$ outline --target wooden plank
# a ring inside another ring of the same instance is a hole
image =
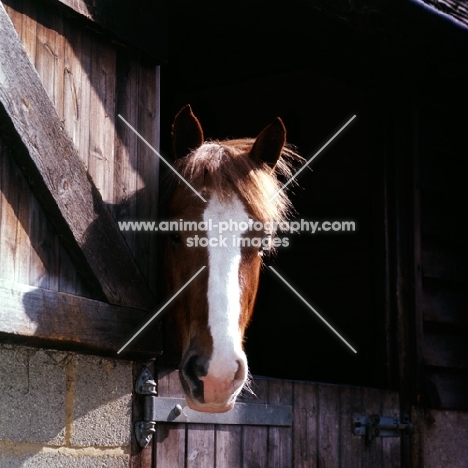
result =
[[[364,468],[374,468],[381,465],[382,445],[382,437],[376,437],[370,444],[366,444],[362,452],[363,461],[362,466]],[[370,415],[375,414],[381,414],[381,401],[380,390],[372,388],[363,388],[362,397],[362,403],[364,411],[364,414]]]
[[[119,118],[116,124],[116,137],[114,157],[114,196],[113,215],[117,220],[129,221],[136,217],[137,203],[137,173],[136,169],[138,161],[138,136]],[[117,56],[116,66],[117,70],[116,113],[122,115],[130,122],[138,122],[138,115],[135,103],[135,98],[138,94],[139,77],[137,61],[126,53],[120,52]],[[125,230],[122,234],[137,261],[136,248],[137,233]]]
[[[385,468],[400,468],[400,456],[401,446],[400,437],[386,437],[382,439],[382,457],[381,466]],[[398,394],[394,391],[387,391],[381,390],[381,415],[388,416],[400,416],[399,399]]]
[[[430,5],[441,12],[450,16],[466,26],[468,26],[468,9],[467,5],[462,2],[458,0],[422,0],[426,3]]]
[[[7,279],[20,283],[38,286],[48,289],[57,289],[59,283],[63,286],[68,282],[64,274],[72,274],[76,271],[65,252],[60,248],[56,234],[52,230],[42,210],[32,195],[28,185],[18,167],[14,162],[10,152],[0,141],[0,191],[5,199],[3,217],[0,213],[0,230],[5,241],[0,244],[0,278]],[[60,264],[66,262],[60,274],[57,270],[57,260],[60,254]],[[62,288],[61,292],[68,292]]]
[[[217,425],[215,428],[215,464],[216,468],[223,468],[242,467],[242,427],[233,425]]]
[[[13,281],[15,277],[15,263],[16,241],[15,233],[18,220],[15,214],[15,208],[17,208],[17,201],[14,196],[15,192],[12,187],[15,181],[13,177],[10,177],[11,173],[11,160],[8,149],[4,144],[2,139],[0,139],[0,187],[2,187],[0,194],[1,199],[0,224],[0,278],[5,278]]]
[[[37,20],[36,16],[37,10],[37,6],[32,3],[34,2],[27,1],[23,1],[22,18],[22,22],[21,39],[31,61],[34,63],[36,55],[37,32]]]
[[[318,384],[318,425],[319,429],[318,434],[318,468],[330,468],[339,466],[339,399],[338,386],[332,385]]]
[[[186,433],[187,431],[186,424],[158,423],[156,429],[155,468],[176,467],[185,467],[185,462]],[[182,397],[184,396],[177,371],[170,369],[163,369],[159,368],[157,371],[158,391],[158,396]]]
[[[151,144],[155,148],[159,150],[160,140],[159,136],[160,118],[159,104],[160,94],[160,87],[159,68],[149,64],[141,63],[139,68],[138,113],[138,120],[139,130]],[[160,160],[139,138],[137,142],[138,156],[135,168],[139,176],[137,188],[136,219],[151,220],[157,219],[158,214],[157,209],[158,205],[159,167]],[[159,283],[154,266],[156,259],[156,243],[154,233],[149,233],[140,232],[138,236],[135,257],[149,283],[155,285]]]
[[[53,105],[48,98],[37,73],[27,57],[24,49],[4,8],[0,5],[0,22],[2,30],[2,40],[0,44],[0,65],[2,73],[0,84],[0,129],[17,160],[27,177],[35,194],[42,203],[45,211],[60,234],[62,243],[66,247],[79,271],[86,280],[89,287],[98,296],[103,295],[110,303],[149,310],[153,303],[152,296],[112,217],[82,164],[72,142],[64,130]]]
[[[461,284],[466,285],[468,284],[468,273],[466,267],[466,263],[462,257],[461,259],[459,253],[448,251],[444,246],[432,244],[434,245],[425,245],[422,254],[422,273],[425,278],[434,278]]]
[[[187,432],[186,468],[215,468],[215,432],[213,424],[192,424]]]
[[[468,344],[466,331],[451,327],[439,327],[436,328],[432,327],[426,327],[424,337],[424,361],[426,365],[456,369],[461,369],[468,370]]]
[[[367,414],[367,410],[363,408],[362,397],[362,389],[358,387],[340,386],[339,390],[340,408],[340,436],[339,440],[340,466],[361,468],[363,455],[366,453],[365,444],[363,437],[354,435],[352,431],[352,418],[356,415]]]
[[[317,384],[302,382],[294,382],[293,393],[293,410],[294,414],[293,429],[293,462],[292,466],[296,468],[306,468],[317,465],[317,442],[318,438],[317,415]]]
[[[30,191],[21,173],[13,161],[9,150],[0,137],[0,191],[4,201],[3,208],[0,212],[0,278],[18,282],[28,283],[31,266],[31,247],[28,235],[30,223],[29,213]]]
[[[427,380],[431,385],[430,389],[432,394],[432,398],[429,404],[430,408],[468,410],[468,401],[466,397],[468,393],[468,376],[464,373],[451,372],[444,369],[436,368],[427,368],[426,374]]]
[[[63,117],[60,114],[63,107],[63,84],[62,75],[57,73],[59,66],[59,60],[63,61],[63,49],[59,51],[58,44],[64,44],[59,38],[58,28],[61,28],[62,23],[58,18],[56,10],[47,5],[37,9],[36,38],[34,65],[41,78],[44,87],[50,99],[59,113],[59,117]]]
[[[60,260],[58,239],[48,223],[43,218],[44,212],[38,205],[38,200],[33,197],[31,204],[31,236],[34,252],[35,264],[31,270],[31,277],[28,284],[56,291],[58,290]],[[56,84],[57,80],[57,68],[58,54],[56,46],[57,29],[60,25],[55,10],[51,9],[49,4],[40,9],[38,7],[35,12],[36,25],[35,30],[36,34],[34,48],[34,66],[41,78],[42,83],[49,98],[57,109],[57,102],[62,99],[57,93],[62,92]]]
[[[243,449],[243,435],[242,426],[230,425],[215,425],[215,464],[216,468],[221,468],[242,467]]]
[[[115,51],[103,38],[95,36],[91,44],[91,54],[90,81],[92,85],[88,121],[90,135],[88,153],[88,171],[101,196],[106,203],[113,203],[114,159],[114,132],[116,76]]]
[[[17,177],[12,177],[11,172],[19,172],[19,170],[10,163],[10,171],[6,171],[7,176],[11,177],[11,186],[15,192],[15,197],[18,201],[16,215],[17,219],[16,226],[16,234],[13,236],[15,240],[15,270],[14,281],[21,283],[28,283],[30,271],[31,250],[31,246],[28,234],[30,227],[30,212],[29,208],[31,200],[31,195],[28,187],[21,174],[17,174]],[[21,183],[15,183],[19,178]],[[7,158],[11,161],[11,156]]]
[[[259,467],[268,467],[268,427],[247,426],[249,427],[243,427],[242,433],[243,445],[243,462],[241,466],[244,468]],[[246,401],[260,403],[268,403],[268,389],[269,383],[268,379],[257,377],[253,377],[250,385],[255,394],[251,394],[246,391],[242,397],[242,401]]]
[[[275,427],[271,426],[268,430],[268,449],[269,467],[288,468],[292,466],[292,427]],[[292,405],[293,401],[293,385],[291,381],[285,380],[272,379],[269,383],[268,399],[270,404],[279,404]]]
[[[421,304],[424,320],[428,322],[435,322],[443,324],[459,326],[468,326],[468,294],[465,290],[450,287],[445,283],[426,281],[424,284]]]
[[[148,316],[145,312],[111,305],[101,302],[65,293],[61,293],[0,279],[0,332],[2,340],[21,341],[35,342],[41,345],[80,350],[84,349],[113,355],[130,337],[133,330],[137,330]],[[157,353],[154,342],[150,336],[143,335],[131,343],[125,353],[125,357],[138,356],[153,356]]]

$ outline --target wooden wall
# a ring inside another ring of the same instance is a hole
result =
[[[59,6],[18,0],[8,0],[5,5],[32,62],[40,75],[45,88],[100,193],[116,218],[131,220],[153,220],[156,215],[159,159],[116,117],[120,114],[137,128],[154,147],[159,147],[159,68],[156,64],[117,44],[107,36],[86,26],[84,22]],[[19,170],[15,165],[7,148],[0,142],[1,166],[0,180],[1,212],[0,277],[10,280],[54,290],[86,295],[82,282],[75,274],[71,263]],[[148,282],[154,287],[156,283],[155,270],[155,238],[148,234],[127,232],[124,236]]]
[[[448,102],[445,96],[435,95],[430,103],[426,104],[422,118],[423,134],[420,163],[421,273],[421,288],[418,305],[421,311],[423,324],[423,362],[425,377],[425,396],[430,407],[437,408],[468,409],[468,250],[466,242],[466,219],[468,207],[468,193],[466,189],[466,123],[455,110],[453,103]],[[462,98],[457,102],[462,108],[467,100]]]

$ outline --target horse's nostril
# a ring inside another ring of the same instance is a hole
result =
[[[246,368],[245,363],[241,360],[237,360],[238,367],[236,372],[234,376],[234,381],[236,382],[241,381],[243,382],[245,380],[246,376]]]
[[[186,378],[196,385],[199,382],[200,378],[206,375],[207,371],[207,361],[198,355],[192,355],[186,362],[183,369]]]

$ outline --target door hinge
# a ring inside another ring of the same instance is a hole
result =
[[[142,420],[135,423],[135,435],[138,442],[141,447],[144,448],[149,444],[156,430],[156,419],[155,402],[157,395],[157,385],[151,372],[147,367],[143,367],[141,372],[135,383],[135,392],[140,400],[142,408]]]
[[[360,436],[366,436],[366,443],[370,443],[377,437],[397,437],[401,435],[410,435],[413,426],[407,417],[401,418],[397,416],[383,416],[376,414],[371,415],[357,415],[353,417],[353,434]]]

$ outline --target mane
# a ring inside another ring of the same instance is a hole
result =
[[[246,207],[256,219],[262,222],[281,222],[287,220],[291,212],[292,206],[290,200],[284,191],[280,191],[274,199],[270,201],[271,197],[277,193],[285,182],[291,178],[293,164],[304,159],[289,145],[285,146],[277,163],[273,170],[265,164],[252,159],[250,152],[255,140],[248,138],[206,142],[187,156],[177,160],[174,167],[197,191],[207,191],[217,194],[219,198],[227,200],[233,193],[237,194]],[[167,174],[163,193],[170,198],[176,189],[189,191],[191,196],[197,196],[172,172]]]

